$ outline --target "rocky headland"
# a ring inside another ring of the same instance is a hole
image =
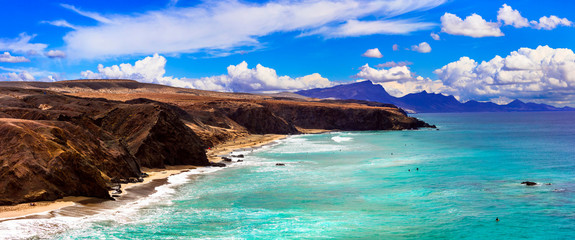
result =
[[[308,98],[265,95],[223,93],[177,88],[126,80],[79,80],[50,83],[30,82],[0,82],[0,190],[0,205],[11,205],[26,202],[53,200],[68,196],[81,196],[111,199],[109,191],[119,182],[136,182],[142,180],[142,168],[162,168],[179,165],[210,166],[206,150],[222,143],[253,134],[295,134],[307,132],[311,129],[336,130],[393,130],[435,127],[409,116],[397,107],[366,102],[326,101]]]

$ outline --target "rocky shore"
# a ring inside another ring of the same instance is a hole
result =
[[[118,182],[142,181],[143,169],[164,169],[169,166],[209,166],[219,151],[226,151],[225,143],[257,134],[294,134],[322,130],[387,130],[414,129],[433,126],[406,115],[401,109],[332,101],[328,103],[312,100],[276,98],[268,96],[222,93],[175,88],[124,80],[93,80],[50,83],[0,83],[0,162],[0,205],[13,205],[27,202],[50,201],[69,196],[79,196],[112,199],[110,192]],[[268,142],[263,138],[250,144]]]

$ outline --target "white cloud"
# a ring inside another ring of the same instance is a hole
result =
[[[388,69],[376,69],[372,68],[367,64],[363,65],[365,66],[360,67],[360,72],[354,76],[356,77],[369,80],[373,82],[379,82],[402,81],[406,81],[412,79],[412,74],[408,67],[404,66],[398,66],[392,67]]]
[[[362,56],[372,58],[382,58],[383,56],[377,47],[372,49],[368,49],[364,54],[363,52]]]
[[[517,28],[527,27],[531,27],[537,29],[551,30],[556,28],[558,26],[571,26],[574,24],[566,18],[560,18],[556,16],[552,15],[548,17],[544,16],[539,19],[539,21],[534,20],[530,21],[526,18],[522,17],[518,10],[513,10],[509,5],[505,4],[499,9],[497,17],[498,21],[502,22],[506,25],[511,25]]]
[[[66,53],[62,51],[58,50],[51,50],[47,52],[46,51],[45,55],[50,58],[64,58],[66,57]]]
[[[533,20],[531,23],[536,29],[552,30],[558,26],[571,26],[574,24],[566,18],[560,18],[556,16],[552,15],[550,17],[546,17],[546,16],[540,18],[538,22]]]
[[[73,11],[80,15],[85,17],[90,18],[101,23],[107,23],[109,24],[114,22],[110,19],[105,17],[100,14],[92,12],[87,11],[83,11],[79,9],[72,5],[66,4],[60,4],[61,6],[65,8]]]
[[[391,62],[387,62],[380,64],[379,64],[374,67],[381,68],[385,68],[401,66],[406,66],[411,65],[414,63],[407,61],[402,61],[398,62],[390,61]]]
[[[221,0],[201,3],[194,7],[174,7],[142,13],[125,15],[118,14],[106,15],[83,11],[70,5],[63,6],[81,15],[98,21],[96,26],[77,26],[64,37],[69,57],[86,58],[93,58],[123,55],[144,55],[156,53],[189,53],[213,50],[231,50],[236,48],[258,46],[260,37],[275,33],[290,32],[302,32],[302,35],[320,34],[326,37],[341,37],[377,34],[403,34],[431,27],[433,24],[414,20],[390,19],[399,15],[415,11],[426,10],[442,4],[447,0],[427,0],[413,1],[391,0],[387,1],[365,0],[300,0],[272,1],[264,3],[250,3],[234,0]],[[373,16],[389,20],[363,21],[360,19]]]
[[[347,20],[345,23],[335,27],[323,27],[302,35],[302,36],[311,35],[323,35],[329,38],[338,37],[353,37],[378,34],[407,34],[416,31],[428,29],[436,25],[435,24],[429,23],[421,23],[410,20],[401,20],[369,21]]]
[[[389,94],[396,97],[400,97],[410,93],[415,93],[423,91],[433,92],[436,93],[446,91],[446,89],[441,80],[433,80],[419,76],[415,77],[406,65],[410,65],[410,62],[402,62],[398,63],[392,62],[378,65],[384,67],[390,66],[390,69],[378,69],[372,68],[367,64],[361,67],[359,73],[354,76],[358,78],[366,79],[383,86]]]
[[[394,52],[395,51],[399,51],[399,45],[397,44],[393,44],[392,48]]]
[[[331,86],[332,84],[328,79],[321,77],[321,75],[317,73],[297,78],[293,78],[288,76],[278,76],[275,70],[270,68],[265,67],[259,64],[253,69],[248,68],[248,65],[245,61],[237,65],[231,65],[227,68],[228,72],[227,76],[218,76],[213,80],[224,84],[220,84],[225,88],[235,92],[254,92],[269,91],[292,90],[296,90],[316,88],[322,88]],[[212,80],[209,78],[203,79],[204,80]]]
[[[497,20],[501,22],[501,21],[506,25],[511,25],[517,28],[528,27],[530,26],[529,22],[526,18],[522,17],[519,11],[513,9],[509,6],[507,4],[503,4],[503,5],[498,11]]]
[[[575,55],[571,49],[554,49],[547,46],[540,46],[535,49],[523,48],[512,52],[506,57],[497,56],[489,61],[479,63],[467,57],[462,57],[458,61],[450,63],[434,71],[442,82],[453,90],[450,94],[459,95],[463,101],[471,99],[484,100],[496,99],[502,96],[509,98],[534,99],[552,104],[569,102],[575,103],[573,95],[575,91]]]
[[[0,51],[10,51],[14,53],[17,53],[33,55],[39,54],[45,50],[48,45],[39,43],[29,43],[35,36],[28,35],[25,33],[21,33],[18,38],[14,39],[0,39]]]
[[[446,13],[441,17],[442,31],[443,32],[453,35],[460,35],[472,37],[476,38],[485,37],[497,37],[505,35],[501,32],[500,28],[499,23],[493,22],[488,22],[479,15],[473,14],[467,17],[463,20],[457,16],[450,13]]]
[[[430,46],[427,42],[423,42],[418,45],[414,45],[411,47],[412,51],[416,51],[422,53],[428,53],[432,50]]]
[[[42,23],[44,23],[59,27],[64,27],[74,29],[78,29],[78,27],[74,25],[71,24],[65,20],[57,20],[53,21],[42,21]]]
[[[243,62],[237,65],[230,65],[227,69],[227,75],[222,75],[202,78],[198,79],[182,78],[177,78],[165,76],[165,67],[167,60],[162,56],[156,54],[138,61],[134,65],[125,63],[123,64],[106,67],[100,64],[97,72],[85,71],[81,73],[83,78],[94,79],[130,79],[145,82],[161,84],[179,87],[183,87],[207,90],[239,92],[286,91],[325,87],[333,85],[329,80],[316,73],[302,77],[294,78],[287,76],[278,76],[274,69],[265,67],[259,64],[253,69],[248,68],[247,62]]]
[[[429,78],[424,78],[419,76],[408,81],[404,81],[398,82],[399,81],[384,82],[380,83],[386,90],[390,95],[397,97],[401,97],[411,93],[418,93],[424,91],[431,93],[439,93],[445,91],[445,87],[441,80],[432,80]]]
[[[61,80],[63,79],[63,75],[58,73],[47,71],[41,70],[33,67],[19,68],[12,68],[4,67],[0,66],[0,71],[7,71],[0,74],[0,81],[38,81],[51,82]]]
[[[13,63],[19,63],[26,62],[30,62],[30,60],[25,57],[21,56],[12,56],[9,52],[5,52],[2,54],[0,54],[0,62]]]
[[[429,34],[431,35],[430,36],[435,40],[440,40],[440,38],[439,34],[437,34],[433,32]]]
[[[33,75],[25,71],[17,73],[14,72],[6,73],[0,73],[0,81],[34,81],[35,79]]]
[[[142,80],[148,82],[154,82],[164,78],[165,70],[165,65],[167,61],[164,57],[156,54],[151,57],[147,57],[141,60],[136,61],[134,65],[126,63],[109,67],[105,67],[101,64],[98,65],[98,72],[96,73],[88,70],[81,73],[84,78],[95,79],[99,78],[114,79],[125,79]]]

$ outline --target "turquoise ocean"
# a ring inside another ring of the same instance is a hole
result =
[[[575,239],[575,112],[546,112],[542,113],[485,113],[419,114],[414,116],[438,126],[439,130],[344,132],[292,136],[255,151],[236,152],[246,154],[245,161],[226,168],[204,168],[170,177],[167,184],[158,187],[152,195],[94,215],[72,217],[54,212],[51,218],[22,219],[0,222],[0,235],[5,238],[60,239],[352,239]],[[522,186],[523,181],[538,182],[537,186]]]

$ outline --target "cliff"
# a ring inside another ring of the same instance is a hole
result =
[[[363,101],[317,101],[310,99],[292,98],[247,94],[220,93],[177,88],[127,81],[90,80],[49,83],[0,83],[0,161],[0,204],[12,204],[31,201],[52,200],[67,196],[89,196],[103,198],[110,198],[108,191],[115,181],[121,179],[138,179],[141,175],[141,167],[162,168],[168,165],[209,165],[205,152],[207,147],[250,134],[297,134],[303,129],[352,130],[387,130],[410,129],[433,126],[408,116],[401,110],[393,106]]]
[[[198,165],[208,165],[202,142],[199,137],[180,120],[178,113],[167,107],[154,103],[134,104],[98,99],[79,98],[46,91],[11,88],[0,89],[0,153],[0,204],[13,204],[23,202],[45,200],[53,200],[66,196],[87,196],[105,198],[110,198],[108,191],[113,179],[140,178],[140,167],[160,167],[185,164]]]

